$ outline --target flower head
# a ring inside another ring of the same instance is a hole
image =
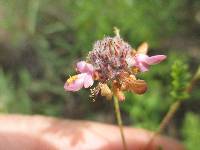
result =
[[[119,36],[114,36],[116,37],[106,37],[102,40],[97,41],[94,45],[93,48],[93,50],[89,52],[88,56],[88,60],[94,67],[97,72],[98,72],[100,76],[100,80],[103,82],[114,79],[119,73],[125,70],[129,70],[128,65],[126,61],[126,58],[130,56],[131,54],[132,49],[130,45],[122,40]]]
[[[116,30],[116,37],[106,37],[103,39],[98,41],[94,44],[93,48],[89,53],[86,61],[81,61],[77,63],[76,68],[78,74],[69,78],[66,82],[64,88],[68,91],[77,91],[84,87],[85,88],[91,87],[96,79],[98,85],[91,90],[91,97],[98,95],[99,93],[103,96],[106,96],[108,100],[114,95],[118,97],[119,100],[124,100],[125,98],[123,91],[129,91],[133,92],[137,94],[143,94],[147,89],[147,83],[143,80],[137,80],[136,75],[140,72],[144,72],[149,70],[150,65],[157,64],[166,59],[166,55],[147,56],[148,44],[144,42],[136,51],[126,42],[119,36],[118,30]]]

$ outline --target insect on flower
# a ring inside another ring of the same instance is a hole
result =
[[[142,94],[146,92],[147,88],[147,84],[144,80],[140,80],[136,78],[137,74],[148,71],[151,65],[157,64],[166,59],[166,55],[162,55],[148,56],[147,54],[148,48],[148,44],[143,42],[136,51],[126,42],[121,38],[119,34],[119,30],[115,27],[115,32],[116,36],[112,37],[106,37],[98,41],[93,45],[93,49],[89,53],[85,61],[81,61],[77,63],[76,69],[79,74],[71,77],[65,82],[64,89],[67,91],[77,91],[84,87],[85,88],[89,88],[95,83],[97,83],[95,87],[91,89],[91,97],[95,97],[96,95],[100,94],[108,99],[111,99],[113,95],[117,97],[121,101],[125,99],[123,91],[129,91],[138,94]]]

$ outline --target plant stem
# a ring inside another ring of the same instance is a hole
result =
[[[159,127],[158,129],[153,135],[150,140],[145,147],[145,149],[149,149],[148,148],[156,137],[158,135],[163,132],[163,131],[171,120],[180,106],[181,102],[181,100],[176,100],[172,105],[167,113],[161,122]],[[191,92],[195,84],[200,78],[200,68],[199,68],[196,73],[193,77],[191,81],[190,82],[189,86],[184,90],[188,93],[190,93]]]
[[[180,104],[180,101],[175,101],[177,102],[174,102],[165,116],[161,122],[157,131],[153,134],[151,138],[147,144],[144,149],[148,149],[154,140],[166,127],[173,117],[180,106],[181,102]]]
[[[119,127],[122,140],[124,150],[127,150],[127,147],[124,134],[123,129],[123,125],[122,121],[121,116],[119,105],[119,103],[117,97],[114,96],[114,104],[116,116],[117,122]]]

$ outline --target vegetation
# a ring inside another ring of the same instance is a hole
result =
[[[94,103],[89,98],[89,90],[83,90],[78,93],[68,93],[64,92],[63,86],[68,74],[73,74],[73,64],[85,56],[92,47],[93,42],[104,37],[104,35],[113,35],[113,27],[116,26],[121,29],[121,35],[132,45],[136,47],[144,41],[148,42],[150,46],[150,55],[161,53],[169,56],[166,62],[156,66],[152,66],[151,71],[140,77],[148,81],[149,89],[146,94],[139,96],[127,93],[127,98],[122,105],[124,121],[126,125],[132,125],[153,130],[157,129],[162,119],[168,110],[171,104],[176,100],[183,100],[179,109],[175,116],[166,129],[166,134],[182,139],[188,147],[189,150],[195,150],[198,143],[196,140],[200,138],[199,119],[200,96],[199,87],[199,81],[195,86],[192,92],[189,94],[184,91],[200,63],[199,58],[199,52],[200,44],[198,41],[200,33],[199,27],[200,21],[199,17],[200,3],[198,0],[167,0],[163,1],[131,0],[120,1],[120,0],[101,1],[89,0],[60,0],[56,1],[52,0],[20,0],[16,1],[8,0],[0,0],[0,112],[5,113],[40,114],[77,119],[87,119],[96,120],[104,122],[114,122],[112,103],[107,101],[102,97],[98,97]]]

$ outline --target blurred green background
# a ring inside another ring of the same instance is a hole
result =
[[[171,105],[177,98],[185,99],[175,116],[166,129],[165,133],[181,140],[185,143],[189,150],[196,150],[200,145],[199,139],[200,139],[200,86],[199,81],[190,95],[180,91],[189,84],[188,83],[200,63],[200,0],[123,0],[56,0],[0,0],[0,112],[5,113],[39,114],[76,119],[87,119],[110,123],[115,123],[115,119],[112,101],[108,101],[99,96],[94,103],[89,98],[89,90],[82,90],[76,93],[65,92],[63,86],[69,74],[74,74],[74,63],[84,58],[91,49],[94,41],[101,39],[106,35],[113,35],[113,27],[116,26],[121,29],[121,36],[135,48],[144,41],[148,42],[150,46],[149,54],[164,54],[168,56],[167,61],[158,65],[152,67],[150,71],[139,77],[148,81],[149,87],[149,91],[141,97],[127,92],[127,100],[122,104],[122,112],[124,124],[155,130]]]

